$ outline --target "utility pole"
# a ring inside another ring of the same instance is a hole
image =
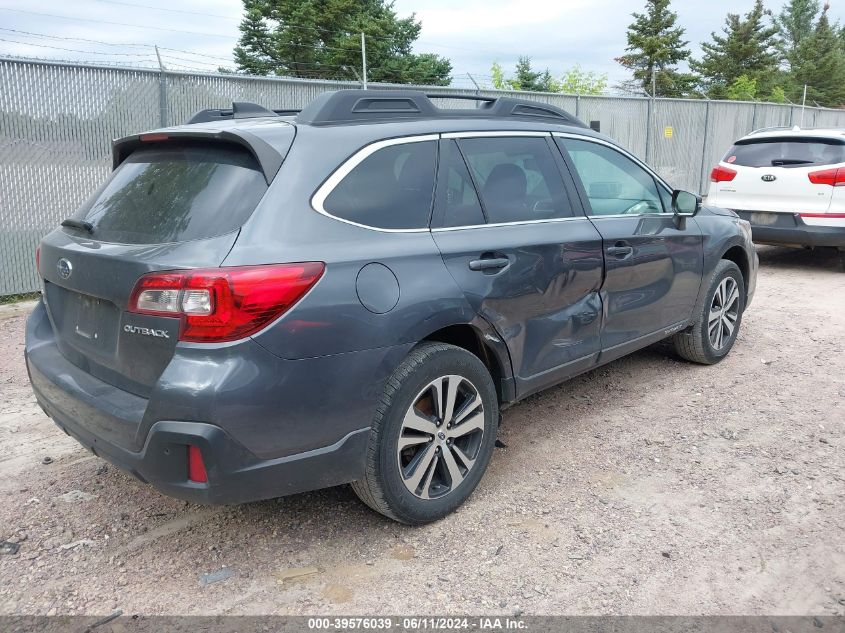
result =
[[[363,32],[361,32],[361,43],[362,65],[362,85],[364,90],[368,89],[367,88],[367,67],[366,52],[365,37]]]

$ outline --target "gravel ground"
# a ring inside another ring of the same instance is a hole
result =
[[[8,308],[0,316],[0,539],[20,544],[18,553],[0,553],[0,614],[107,614],[118,608],[129,614],[465,613],[592,614],[845,614],[845,279],[832,255],[763,247],[757,296],[733,352],[720,366],[702,367],[679,361],[665,345],[654,346],[529,399],[505,412],[500,435],[502,442],[479,489],[461,510],[436,524],[413,529],[393,523],[367,510],[346,487],[235,507],[202,507],[167,498],[91,455],[59,431],[34,403],[22,359],[24,318]]]

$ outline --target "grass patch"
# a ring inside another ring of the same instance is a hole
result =
[[[32,292],[30,293],[14,294],[12,295],[0,296],[0,305],[4,305],[16,303],[26,301],[35,300],[40,297],[40,292]]]

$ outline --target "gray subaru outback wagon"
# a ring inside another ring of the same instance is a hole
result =
[[[411,525],[436,520],[458,507],[475,489],[491,458],[502,407],[669,336],[682,358],[713,365],[729,353],[755,288],[757,265],[749,225],[727,210],[701,208],[697,195],[673,190],[641,161],[565,112],[542,103],[478,97],[477,107],[445,109],[421,92],[346,90],[323,94],[301,112],[272,111],[247,103],[200,112],[184,125],[115,140],[113,174],[86,203],[40,243],[37,260],[44,291],[25,331],[27,368],[38,402],[55,423],[88,449],[172,496],[200,502],[237,503],[348,483],[372,509]]]

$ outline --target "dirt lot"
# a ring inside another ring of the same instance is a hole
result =
[[[23,318],[5,313],[0,330],[0,539],[19,542],[18,554],[0,554],[0,614],[84,613],[203,614],[399,613],[654,614],[844,614],[845,608],[845,279],[832,256],[764,247],[757,295],[734,351],[721,365],[707,368],[680,362],[661,344],[529,399],[505,413],[500,438],[507,447],[498,449],[481,485],[464,509],[437,524],[413,529],[387,521],[361,505],[348,487],[236,507],[203,507],[169,499],[92,456],[59,431],[38,408],[28,387],[22,358]],[[202,576],[224,569],[225,579],[205,585]]]

